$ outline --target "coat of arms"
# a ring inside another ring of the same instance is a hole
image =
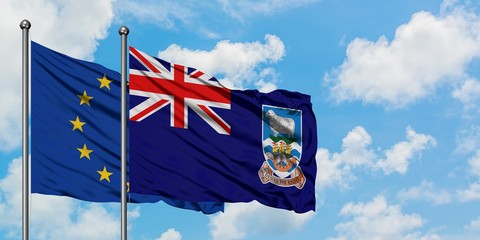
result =
[[[279,186],[286,187],[294,186],[301,190],[306,182],[306,179],[299,165],[300,163],[302,148],[302,114],[301,110],[282,108],[273,106],[263,105],[263,124],[262,143],[265,160],[258,173],[263,184],[271,183]]]

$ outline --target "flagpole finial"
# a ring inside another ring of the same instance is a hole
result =
[[[124,26],[120,27],[119,31],[118,31],[120,35],[128,35],[129,33],[129,29],[127,28],[129,27]]]
[[[31,23],[27,20],[25,19],[21,21],[20,26],[21,29],[30,29],[31,25]]]

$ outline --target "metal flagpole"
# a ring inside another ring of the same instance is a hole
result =
[[[127,175],[127,158],[126,140],[127,124],[127,93],[127,37],[129,30],[126,26],[122,26],[119,30],[119,33],[121,37],[121,103],[121,240],[127,240],[127,201],[126,203],[127,195],[127,185],[126,181]]]
[[[20,27],[22,30],[22,96],[23,94],[22,103],[22,240],[29,240],[29,197],[30,193],[29,188],[29,180],[30,182],[29,173],[29,127],[28,123],[29,109],[29,58],[29,31],[31,24],[27,19],[20,22]]]

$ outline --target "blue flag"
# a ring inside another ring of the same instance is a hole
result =
[[[161,195],[191,201],[249,202],[255,200],[267,206],[291,210],[300,213],[315,210],[315,186],[316,166],[315,155],[317,147],[316,123],[309,96],[300,93],[278,90],[268,93],[261,93],[255,90],[242,91],[225,88],[215,79],[196,69],[158,59],[130,47],[130,166],[131,192]]]
[[[120,150],[120,99],[121,91],[120,74],[97,64],[75,59],[32,42],[31,46],[32,52],[31,65],[32,71],[31,90],[31,189],[32,193],[66,196],[88,201],[99,202],[120,202],[121,169]],[[223,203],[213,202],[200,203],[176,200],[171,198],[130,193],[127,201],[135,203],[164,201],[173,206],[200,211],[208,214],[223,210]]]

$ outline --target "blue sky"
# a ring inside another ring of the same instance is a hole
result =
[[[270,208],[254,203],[228,204],[224,213],[209,216],[196,212],[174,208],[162,203],[129,206],[130,239],[369,239],[478,239],[480,232],[480,73],[480,6],[476,1],[444,0],[405,1],[303,0],[187,1],[121,0],[62,0],[2,0],[0,4],[0,26],[2,30],[0,93],[0,212],[0,239],[19,239],[21,227],[21,180],[20,175],[21,137],[21,32],[18,26],[21,20],[27,18],[32,22],[31,38],[48,47],[75,57],[96,62],[118,71],[120,42],[118,30],[121,25],[130,27],[129,44],[143,51],[170,61],[192,66],[214,75],[229,87],[267,91],[285,89],[310,94],[318,126],[317,177],[316,182],[317,212],[301,214]],[[32,239],[118,239],[120,226],[119,204],[93,204],[64,197],[36,195],[32,195]]]

